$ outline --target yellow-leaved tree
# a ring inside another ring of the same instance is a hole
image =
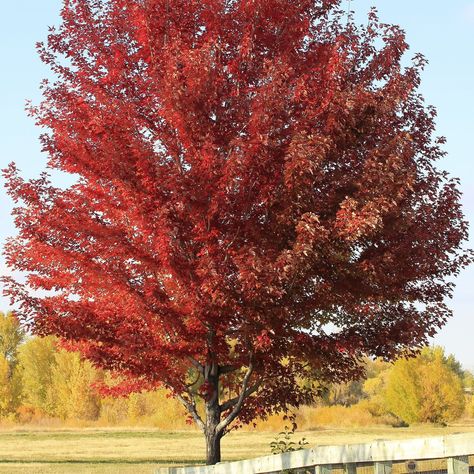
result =
[[[53,337],[33,337],[29,339],[20,347],[18,357],[18,366],[21,377],[23,411],[26,412],[27,409],[36,410],[40,413],[52,415],[52,401],[50,396],[52,380],[52,371],[55,363],[56,341]]]
[[[100,410],[100,398],[93,387],[93,383],[101,379],[102,374],[95,369],[89,361],[82,360],[80,354],[76,352],[69,352],[62,349],[54,354],[55,361],[52,367],[52,371],[51,392],[50,396],[53,407],[54,415],[64,420],[94,420],[98,418]]]
[[[446,357],[442,348],[438,347],[430,348],[426,347],[416,358],[397,360],[389,372],[383,392],[383,396],[386,409],[408,423],[421,422],[444,423],[457,419],[463,414],[465,400],[461,377],[452,363],[452,359]]]
[[[18,349],[25,337],[25,334],[13,312],[4,313],[0,311],[0,417],[4,418],[9,416],[13,417],[20,402],[21,385],[17,368],[18,357]]]
[[[18,350],[25,337],[25,331],[21,328],[18,320],[13,312],[8,312],[6,313],[0,312],[0,352],[9,363],[9,364],[12,369],[16,365]]]
[[[381,370],[377,373],[372,374],[372,376],[367,378],[363,385],[363,390],[367,397],[367,399],[362,402],[362,405],[367,408],[370,413],[374,416],[379,417],[386,415],[388,411],[386,406],[385,393],[384,393],[390,373],[390,368],[385,367],[385,370]]]
[[[14,414],[18,400],[18,393],[16,379],[11,375],[10,366],[8,360],[0,352],[0,418],[4,418]]]

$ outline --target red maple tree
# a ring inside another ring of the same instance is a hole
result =
[[[77,176],[77,183],[65,189],[55,187],[46,174],[29,182],[22,179],[13,163],[4,172],[10,194],[18,204],[14,212],[19,235],[6,243],[7,264],[27,275],[26,284],[5,278],[6,292],[19,306],[18,314],[39,334],[56,334],[98,366],[122,375],[123,391],[165,386],[181,401],[207,438],[207,463],[220,461],[220,439],[233,427],[316,399],[317,383],[346,380],[360,375],[360,358],[365,355],[393,358],[405,349],[421,346],[451,315],[443,301],[452,294],[451,277],[470,261],[461,248],[467,232],[456,181],[435,167],[443,140],[433,137],[435,110],[426,106],[417,90],[424,59],[419,54],[406,69],[399,64],[407,46],[401,28],[380,23],[373,10],[366,26],[357,26],[336,0],[65,0],[60,28],[51,30],[46,45],[38,45],[42,59],[58,77],[42,85],[44,100],[29,110],[45,132],[41,139],[51,167]]]

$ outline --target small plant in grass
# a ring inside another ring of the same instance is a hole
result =
[[[294,434],[296,429],[294,424],[291,429],[287,426],[285,426],[284,431],[280,432],[270,444],[272,454],[280,454],[300,450],[305,448],[309,444],[305,437],[301,438],[298,442],[293,441],[292,438]],[[283,474],[293,474],[297,472],[297,471],[291,469],[282,471]]]
[[[286,452],[290,452],[298,450],[303,449],[309,444],[304,437],[297,442],[293,441],[292,438],[295,432],[295,426],[291,429],[287,426],[285,426],[284,431],[280,432],[270,444],[271,452],[273,454],[281,454]]]

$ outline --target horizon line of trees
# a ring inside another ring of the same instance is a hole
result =
[[[61,347],[54,337],[29,336],[22,328],[12,312],[0,313],[0,421],[14,423],[36,423],[52,419],[58,423],[79,422],[95,422],[105,425],[117,425],[146,424],[166,429],[182,429],[186,426],[184,408],[163,389],[132,394],[126,397],[117,398],[101,395],[96,386],[111,380],[111,375],[95,367],[77,352],[70,352]],[[352,413],[366,413],[365,423],[372,422],[399,425],[424,422],[442,424],[456,420],[463,416],[474,417],[474,375],[463,368],[453,355],[446,355],[442,347],[426,347],[415,357],[398,359],[394,364],[377,359],[365,361],[366,377],[356,381],[324,387],[323,394],[317,405],[297,412],[297,421],[308,428],[314,425],[337,422],[336,418]],[[346,411],[340,412],[342,406]]]

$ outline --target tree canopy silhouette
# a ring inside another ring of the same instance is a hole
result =
[[[129,391],[164,385],[181,401],[207,438],[207,463],[219,462],[221,437],[235,426],[311,401],[318,395],[317,381],[343,381],[358,376],[363,354],[393,358],[405,348],[421,346],[451,315],[444,301],[452,292],[452,278],[470,259],[460,248],[467,235],[456,181],[434,166],[443,153],[443,139],[434,137],[435,109],[426,107],[418,90],[424,59],[418,54],[407,69],[400,65],[408,46],[400,27],[381,24],[372,10],[365,26],[357,26],[335,0],[64,0],[61,26],[51,29],[47,43],[37,45],[42,59],[55,72],[56,80],[42,83],[43,101],[29,109],[44,132],[41,139],[49,167],[77,175],[77,183],[65,189],[55,187],[46,173],[30,181],[23,180],[13,163],[4,172],[11,197],[19,203],[14,211],[18,234],[5,245],[8,265],[28,275],[25,284],[6,277],[6,292],[19,306],[18,315],[39,334],[55,334],[97,365],[122,375],[117,390]],[[300,380],[315,380],[315,387]]]

